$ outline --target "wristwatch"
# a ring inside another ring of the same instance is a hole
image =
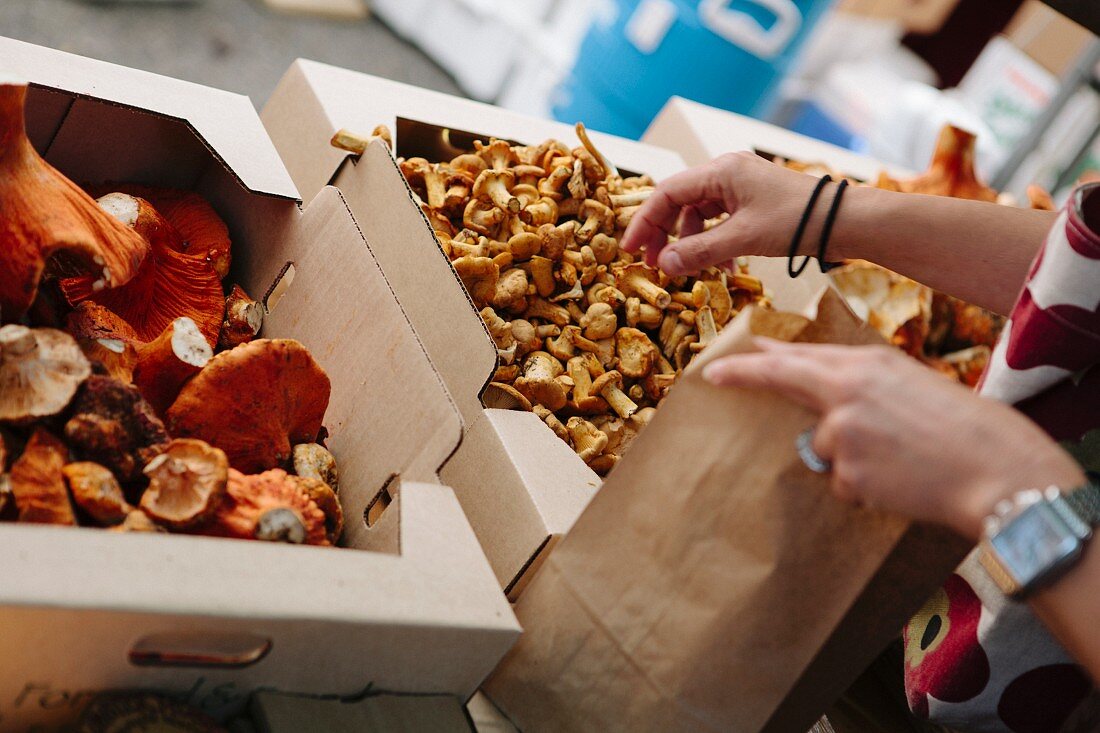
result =
[[[1042,490],[1034,489],[1021,492],[997,504],[993,514],[985,520],[984,537],[981,543],[979,560],[989,575],[1005,594],[1017,600],[1025,598],[1036,590],[1053,583],[1079,560],[1095,526],[1100,525],[1100,485],[1093,474],[1089,479],[1084,485],[1067,491],[1052,486]]]

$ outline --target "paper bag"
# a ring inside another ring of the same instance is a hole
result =
[[[967,545],[944,531],[910,525],[905,519],[839,503],[828,491],[828,478],[808,471],[795,454],[795,437],[817,419],[808,411],[772,393],[711,387],[701,377],[702,366],[721,355],[750,350],[753,333],[797,341],[863,344],[881,341],[829,290],[822,296],[816,320],[761,310],[744,311],[690,367],[572,529],[552,552],[515,607],[525,633],[483,689],[523,731],[806,731],[900,629],[964,555]]]

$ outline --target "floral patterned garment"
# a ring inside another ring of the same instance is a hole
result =
[[[974,552],[905,628],[905,685],[910,707],[917,716],[963,731],[1009,731],[1016,733],[1056,732],[1093,688],[1088,678],[1025,605],[1007,600],[983,571]],[[1070,198],[1036,258],[979,389],[982,395],[1012,403],[1060,441],[1090,471],[1100,471],[1100,183],[1080,187]]]

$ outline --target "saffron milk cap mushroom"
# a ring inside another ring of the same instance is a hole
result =
[[[133,372],[133,382],[158,415],[163,415],[178,395],[184,383],[202,369],[213,356],[213,350],[194,322],[190,318],[182,317],[174,320],[156,339],[140,348]]]
[[[251,473],[289,464],[295,444],[316,442],[328,404],[331,386],[328,377],[303,345],[293,340],[258,339],[215,355],[199,373],[185,384],[176,400],[167,411],[166,422],[172,435],[202,439],[225,452],[232,467]]]
[[[105,467],[93,462],[74,462],[63,466],[62,471],[74,502],[89,516],[98,523],[105,525],[114,525],[122,522],[134,508],[127,501],[122,489],[113,473]]]
[[[273,469],[250,476],[230,468],[224,498],[210,519],[195,529],[199,534],[300,544],[329,545],[325,514],[297,483],[296,479],[280,469]]]
[[[0,81],[0,240],[3,244],[4,267],[0,272],[0,322],[14,321],[24,314],[35,298],[41,278],[52,258],[64,258],[63,269],[69,272],[86,272],[89,286],[97,290],[120,286],[134,277],[150,249],[149,244],[138,234],[102,210],[90,196],[42,159],[26,136],[24,114],[27,85]]]
[[[74,305],[84,300],[91,300],[105,306],[129,323],[143,341],[152,341],[176,318],[184,316],[192,318],[212,346],[216,344],[221,327],[225,304],[219,275],[203,253],[194,255],[183,253],[180,234],[146,200],[116,192],[100,199],[100,205],[148,241],[151,249],[135,276],[122,287],[98,290],[92,277],[87,275],[60,280],[61,288],[67,299]]]

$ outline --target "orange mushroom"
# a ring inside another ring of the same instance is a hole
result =
[[[220,279],[213,266],[201,255],[183,254],[180,234],[146,200],[115,192],[98,200],[102,207],[149,242],[152,251],[132,280],[122,287],[98,290],[89,275],[61,280],[62,291],[72,304],[87,300],[101,304],[117,314],[131,326],[142,341],[153,341],[174,319],[185,316],[191,318],[212,346],[216,345],[221,327],[225,304]]]
[[[246,475],[230,468],[225,497],[210,520],[195,530],[200,534],[236,538],[286,542],[296,544],[328,545],[325,514],[298,484],[298,477],[289,476],[282,469],[272,469],[256,475]]]
[[[298,341],[259,339],[214,356],[200,372],[185,385],[167,413],[166,419],[172,436],[199,438],[225,451],[232,467],[247,473],[288,465],[295,444],[316,442],[328,403],[330,391],[329,378],[304,347]]]
[[[106,213],[82,190],[41,158],[26,137],[24,115],[27,85],[0,83],[0,249],[3,253],[4,266],[0,273],[0,319],[11,322],[22,316],[35,299],[40,281],[52,256],[68,272],[87,272],[88,288],[118,287],[134,277],[149,251],[149,243]]]
[[[182,317],[174,320],[155,340],[139,349],[136,363],[133,369],[133,382],[158,415],[162,415],[175,400],[185,382],[201,370],[213,356],[213,350],[190,318]]]
[[[231,263],[231,243],[227,226],[206,199],[196,193],[177,189],[154,187],[132,184],[107,184],[92,188],[97,197],[116,192],[127,194],[147,201],[177,230],[181,238],[178,243],[180,252],[201,257],[211,264],[221,279],[228,274]]]
[[[930,167],[925,173],[917,178],[899,182],[900,190],[908,192],[994,202],[997,198],[997,192],[979,181],[974,167],[975,163],[976,135],[951,125],[946,125],[941,131]]]
[[[113,473],[105,467],[93,462],[75,462],[63,466],[62,472],[75,503],[89,516],[97,522],[104,525],[114,525],[123,522],[133,509],[126,500],[123,491]]]
[[[46,429],[39,427],[34,431],[21,456],[13,463],[10,475],[11,489],[18,511],[18,521],[25,522],[64,525],[77,525],[63,473],[68,453],[63,443]]]

